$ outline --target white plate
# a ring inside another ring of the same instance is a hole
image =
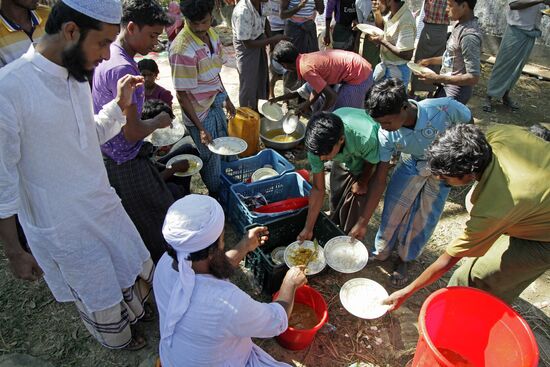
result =
[[[358,24],[357,23],[356,28],[362,32],[370,35],[379,36],[383,36],[385,32],[381,29],[375,26],[368,24]]]
[[[208,144],[208,149],[212,152],[219,155],[235,155],[239,154],[243,152],[247,149],[247,143],[242,139],[235,137],[222,137],[213,140],[213,144]]]
[[[435,72],[427,67],[417,64],[411,61],[410,60],[407,64],[408,67],[415,73],[434,74],[435,74]]]
[[[159,147],[166,146],[174,144],[183,138],[185,134],[186,130],[184,126],[179,118],[172,121],[172,127],[168,127],[156,130],[151,134],[143,140],[151,142],[155,147]]]
[[[362,242],[356,240],[351,243],[351,237],[347,236],[338,236],[328,241],[325,245],[324,249],[327,265],[338,272],[347,273],[353,273],[362,270],[366,265],[368,261],[368,250]]]
[[[198,165],[194,168],[190,168],[185,172],[175,172],[173,176],[181,177],[185,177],[193,175],[199,172],[203,165],[202,160],[198,157],[194,155],[187,154],[178,155],[173,157],[167,162],[166,167],[170,167],[174,163],[178,161],[184,160],[193,161]]]
[[[286,264],[289,268],[297,265],[290,262],[290,254],[301,246],[313,250],[317,249],[318,253],[316,259],[310,261],[306,269],[306,275],[312,275],[316,274],[320,272],[325,268],[326,264],[323,247],[319,246],[316,247],[312,241],[305,241],[301,244],[297,240],[286,247],[284,254],[284,259]]]
[[[278,176],[279,174],[276,170],[266,167],[262,167],[264,168],[260,168],[253,173],[251,177],[251,182],[255,182],[267,179],[273,177]]]
[[[364,278],[355,278],[346,282],[342,287],[339,294],[341,302],[346,310],[355,316],[365,319],[374,319],[383,316],[388,310],[389,306],[381,304],[383,300],[388,297],[387,291],[378,283],[372,280]]]
[[[281,106],[276,103],[272,103],[267,100],[260,99],[258,102],[258,111],[264,116],[268,119],[272,121],[280,121],[284,116],[283,110],[282,110]]]

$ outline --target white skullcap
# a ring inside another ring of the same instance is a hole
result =
[[[62,0],[63,3],[74,10],[99,21],[111,24],[120,24],[122,16],[122,6],[120,0],[97,0],[93,1],[89,0]]]
[[[165,240],[173,247],[177,254],[178,262],[179,280],[172,289],[166,315],[166,319],[161,328],[161,339],[169,338],[170,346],[176,324],[181,320],[189,305],[195,282],[195,274],[191,266],[191,261],[187,260],[189,254],[205,249],[216,241],[222,234],[225,220],[223,209],[216,200],[208,196],[191,194],[175,202],[168,210],[162,230]]]

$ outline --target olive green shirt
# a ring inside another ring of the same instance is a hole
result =
[[[497,125],[488,130],[486,137],[493,150],[493,160],[485,170],[473,192],[471,200],[473,206],[463,234],[449,245],[446,251],[450,255],[456,257],[479,257],[484,255],[502,234],[517,238],[550,243],[550,144],[542,139],[517,126]]]
[[[345,141],[342,149],[332,160],[344,164],[347,169],[354,175],[359,175],[362,173],[364,160],[376,165],[379,161],[379,149],[378,136],[379,124],[372,119],[363,109],[344,107],[333,112],[343,120]],[[314,174],[323,172],[324,166],[323,162],[320,157],[308,152],[308,159]]]

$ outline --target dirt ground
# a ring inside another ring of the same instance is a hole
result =
[[[156,357],[159,334],[157,322],[144,323],[137,326],[148,338],[148,346],[139,352],[111,351],[100,347],[86,331],[73,305],[56,303],[44,281],[30,283],[14,279],[10,272],[6,259],[0,254],[0,356],[15,353],[28,354],[49,362],[55,366],[142,366],[152,366]],[[445,286],[450,273],[428,289],[419,291],[400,310],[371,321],[361,320],[349,314],[342,306],[338,297],[339,288],[349,279],[359,277],[371,278],[379,282],[391,293],[392,289],[388,277],[391,264],[371,262],[360,272],[353,274],[341,274],[329,269],[310,279],[310,285],[322,293],[329,306],[329,325],[321,330],[310,347],[302,351],[294,352],[283,349],[273,339],[255,340],[259,345],[279,360],[287,362],[294,366],[348,366],[355,362],[364,362],[363,366],[403,366],[412,358],[418,336],[417,325],[418,314],[423,301],[432,291]],[[470,103],[477,124],[484,127],[497,123],[528,126],[536,122],[550,124],[550,115],[547,111],[550,83],[523,75],[512,94],[522,107],[520,112],[512,113],[500,104],[495,113],[487,114],[480,109],[491,65],[484,63],[482,78]],[[550,366],[550,274],[547,272],[528,288],[514,306],[528,322],[537,336],[541,357],[540,366]],[[463,203],[467,188],[452,190],[442,218],[423,255],[411,267],[412,276],[417,276],[439,255],[449,241],[459,234],[467,218]],[[237,102],[238,80],[234,62],[229,62],[222,75],[226,87],[235,103]],[[256,292],[250,281],[250,276],[246,270],[241,269],[232,280],[256,298],[266,300]],[[170,76],[166,56],[161,54],[156,57],[161,67],[160,84],[170,88]],[[365,243],[370,246],[379,223],[380,207],[370,224]],[[226,246],[233,246],[237,240],[230,226],[226,225]],[[198,177],[193,179],[194,192],[204,192],[204,186]],[[297,168],[306,166],[303,158],[295,161]],[[232,47],[227,47],[228,56],[232,57]],[[304,155],[295,152],[299,159]]]

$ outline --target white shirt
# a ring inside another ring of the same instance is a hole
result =
[[[7,218],[17,213],[34,256],[44,272],[45,279],[57,301],[74,301],[74,291],[91,313],[106,309],[122,301],[121,288],[128,288],[133,284],[149,254],[133,224],[124,210],[117,195],[109,184],[99,145],[116,135],[126,120],[115,102],[106,105],[98,116],[94,116],[89,83],[80,83],[68,76],[67,70],[43,57],[31,47],[23,56],[0,70],[0,83],[2,90],[0,97],[0,218]]]
[[[261,36],[265,31],[265,23],[266,19],[265,15],[259,13],[251,2],[250,0],[242,0],[237,3],[234,9],[232,16],[232,29],[234,38],[239,41],[254,40]]]
[[[541,10],[545,9],[545,5],[542,3],[524,9],[518,10],[513,10],[509,8],[507,15],[507,21],[508,25],[515,26],[526,31],[530,31],[534,29],[539,27],[541,20],[542,15]],[[509,3],[516,0],[509,0],[508,4]]]
[[[161,340],[159,348],[162,367],[229,367],[290,366],[285,363],[275,361],[272,357],[252,342],[251,337],[267,338],[278,335],[285,331],[288,325],[288,319],[284,308],[278,303],[265,303],[257,302],[231,282],[218,279],[210,275],[196,274],[195,284],[189,306],[183,317],[176,325],[171,347],[166,340]],[[154,277],[155,296],[160,318],[160,328],[162,331],[173,285],[179,280],[178,274],[172,267],[172,258],[165,253],[157,265]]]

